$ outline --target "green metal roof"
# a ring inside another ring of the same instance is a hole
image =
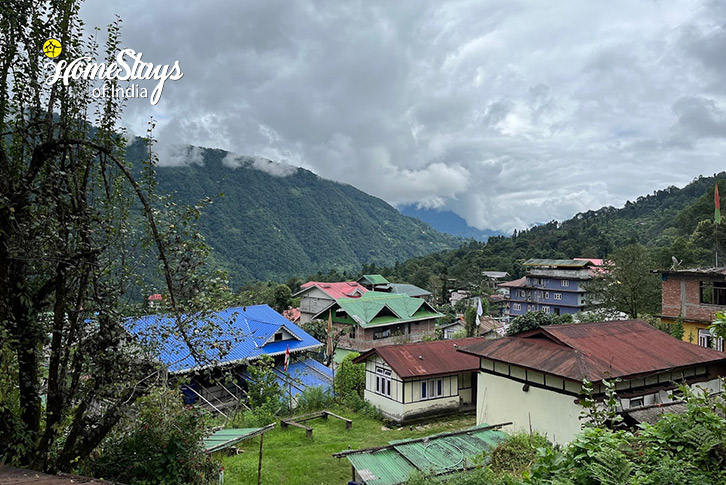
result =
[[[367,292],[359,298],[339,298],[336,303],[342,309],[363,328],[380,325],[407,322],[430,318],[438,318],[444,315],[437,312],[427,303],[423,299],[413,298],[404,294],[396,294],[377,292]],[[379,315],[385,309],[392,313]]]
[[[367,280],[370,284],[375,285],[381,285],[388,284],[389,282],[386,278],[379,274],[371,274],[369,275],[364,275],[358,280],[359,282],[362,280]]]
[[[406,294],[413,297],[424,296],[429,296],[432,294],[430,292],[417,286],[412,284],[400,283],[390,283],[393,293],[402,294]]]
[[[530,259],[523,263],[524,266],[545,266],[564,267],[581,268],[592,264],[589,260],[571,260],[567,259],[563,260],[551,259]]]
[[[241,441],[255,437],[273,429],[275,425],[274,423],[261,428],[244,428],[222,429],[219,430],[203,440],[203,444],[206,452],[211,453],[225,449]]]
[[[413,471],[418,470],[438,475],[468,469],[473,466],[476,455],[493,446],[504,437],[505,433],[496,429],[502,425],[491,426],[484,424],[453,433],[443,433],[425,438],[410,440],[392,441],[389,446],[338,453],[332,456],[347,458],[366,485],[392,485],[405,482]]]

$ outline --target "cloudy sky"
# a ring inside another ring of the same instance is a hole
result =
[[[682,186],[700,174],[710,175],[726,168],[726,2],[712,1],[446,1],[274,1],[86,0],[80,13],[89,25],[103,26],[121,15],[123,45],[142,52],[144,61],[164,64],[180,63],[184,78],[166,84],[160,102],[154,107],[146,100],[131,100],[123,121],[135,133],[144,134],[148,117],[154,115],[164,163],[171,145],[186,144],[215,147],[307,168],[326,178],[351,184],[394,205],[413,204],[457,212],[473,227],[509,231],[607,205],[621,206],[626,201],[671,185]]]

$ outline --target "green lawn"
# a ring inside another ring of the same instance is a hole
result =
[[[351,448],[356,449],[384,445],[393,440],[421,437],[441,432],[458,430],[475,425],[474,415],[454,416],[424,424],[414,425],[412,431],[408,427],[387,429],[379,422],[342,409],[330,409],[335,413],[354,421],[352,429],[346,431],[344,422],[333,418],[312,420],[305,423],[314,429],[312,440],[307,438],[304,429],[290,427],[284,431],[279,428],[279,422],[274,430],[264,436],[262,484],[278,485],[341,484],[351,480],[351,467],[347,459],[335,459],[330,454]],[[235,456],[225,457],[223,463],[225,470],[225,485],[256,484],[260,438],[255,438],[237,446],[245,452]]]

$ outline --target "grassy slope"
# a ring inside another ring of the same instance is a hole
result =
[[[307,438],[304,429],[291,427],[283,431],[278,426],[264,437],[262,484],[306,485],[311,484],[341,484],[351,480],[351,466],[347,459],[335,459],[330,454],[348,449],[357,449],[384,445],[393,440],[421,437],[437,433],[461,429],[475,425],[474,415],[456,416],[423,425],[398,429],[384,430],[380,422],[348,411],[330,409],[335,413],[353,420],[353,428],[347,431],[343,422],[333,418],[326,420],[318,419],[305,423],[314,429],[313,439]],[[259,446],[259,437],[240,444],[243,454],[224,458],[225,485],[256,484]]]

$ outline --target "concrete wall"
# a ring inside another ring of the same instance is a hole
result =
[[[569,396],[530,386],[527,392],[523,392],[523,384],[506,378],[480,372],[478,378],[477,423],[497,424],[507,422],[514,424],[506,430],[518,430],[529,431],[530,422],[532,429],[544,434],[555,443],[562,444],[570,442],[581,429],[579,417],[581,409],[575,402],[575,397]]]

